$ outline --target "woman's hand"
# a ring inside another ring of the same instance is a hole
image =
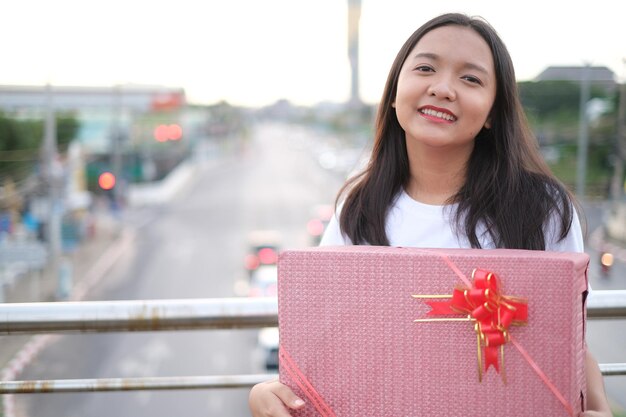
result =
[[[588,410],[582,413],[580,417],[612,417],[612,413],[605,392],[603,377],[596,361],[587,348],[586,352],[585,363],[587,394],[587,406]]]
[[[252,388],[249,395],[249,406],[253,417],[290,417],[289,409],[298,409],[304,406],[304,401],[295,395],[291,389],[277,380],[272,380],[265,382],[259,383]]]

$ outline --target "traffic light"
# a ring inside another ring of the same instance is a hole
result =
[[[168,139],[168,132],[167,125],[158,125],[154,130],[154,137],[156,141],[161,142],[166,142]]]
[[[177,141],[181,139],[183,134],[183,131],[181,126],[177,124],[172,124],[168,125],[162,124],[156,127],[153,133],[155,140],[159,142],[173,141]]]
[[[180,140],[182,137],[183,133],[182,128],[180,125],[176,124],[170,124],[168,127],[169,139],[175,141]]]
[[[114,174],[110,172],[104,172],[99,176],[98,180],[98,184],[102,190],[109,190],[113,189],[116,183],[116,178]]]

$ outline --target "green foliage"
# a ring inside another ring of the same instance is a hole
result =
[[[43,140],[44,130],[44,121],[40,119],[19,119],[8,115],[0,111],[0,179],[11,178],[18,181],[30,174],[38,159]],[[70,113],[57,113],[56,117],[57,137],[57,143],[60,151],[63,152],[75,137],[80,126],[79,121]]]
[[[35,149],[41,146],[44,132],[44,121],[40,119],[20,119],[11,117],[0,111],[0,151],[9,151]],[[80,126],[79,122],[71,112],[59,112],[56,116],[57,142],[59,149],[64,150],[67,146],[75,137]]]
[[[608,191],[608,186],[612,170],[610,163],[611,145],[607,143],[591,143],[588,150],[587,161],[587,174],[585,184],[587,197],[605,197]],[[554,174],[571,189],[574,190],[576,182],[578,168],[577,153],[577,145],[574,143],[563,143],[555,147],[559,153],[559,159],[549,165]]]
[[[543,146],[550,146],[559,150],[559,157],[557,161],[550,164],[553,171],[561,180],[573,188],[576,181],[577,163],[577,148],[579,132],[580,102],[580,83],[568,81],[541,81],[539,82],[523,82],[518,84],[521,100],[528,119],[535,134]],[[589,124],[589,148],[587,158],[587,175],[586,182],[587,194],[601,197],[606,195],[612,171],[611,160],[616,138],[616,124],[617,94],[612,94],[603,89],[592,85],[590,89],[590,99],[601,98],[610,103],[610,110]]]
[[[0,150],[7,150],[13,148],[18,145],[17,137],[16,126],[10,119],[6,118],[2,112],[0,112]]]
[[[80,122],[76,118],[71,112],[62,112],[57,114],[56,119],[57,137],[58,145],[60,149],[66,149],[69,144],[76,136],[80,127]]]
[[[522,104],[530,119],[540,122],[551,120],[556,118],[566,122],[577,121],[579,116],[580,100],[581,88],[579,83],[570,81],[530,81],[518,83],[518,87]],[[603,89],[592,86],[590,90],[590,98],[610,98]]]
[[[544,120],[552,117],[557,114],[571,113],[577,116],[579,105],[580,88],[578,84],[567,81],[544,81],[542,82],[524,82],[518,83],[521,101],[527,113],[537,120]]]

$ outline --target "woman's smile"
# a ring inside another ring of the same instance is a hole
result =
[[[417,110],[423,117],[432,121],[440,123],[452,123],[456,121],[457,117],[453,113],[446,109],[433,106],[424,106]]]

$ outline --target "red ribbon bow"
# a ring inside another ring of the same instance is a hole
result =
[[[482,379],[481,360],[481,346],[485,357],[484,365],[485,373],[492,364],[499,373],[498,349],[509,341],[508,328],[512,325],[521,325],[527,323],[528,310],[526,300],[501,294],[497,277],[491,272],[480,269],[475,269],[472,274],[473,284],[471,288],[455,288],[450,300],[446,301],[426,301],[433,309],[428,312],[428,316],[455,315],[467,315],[469,320],[474,322],[478,342],[479,378]]]

